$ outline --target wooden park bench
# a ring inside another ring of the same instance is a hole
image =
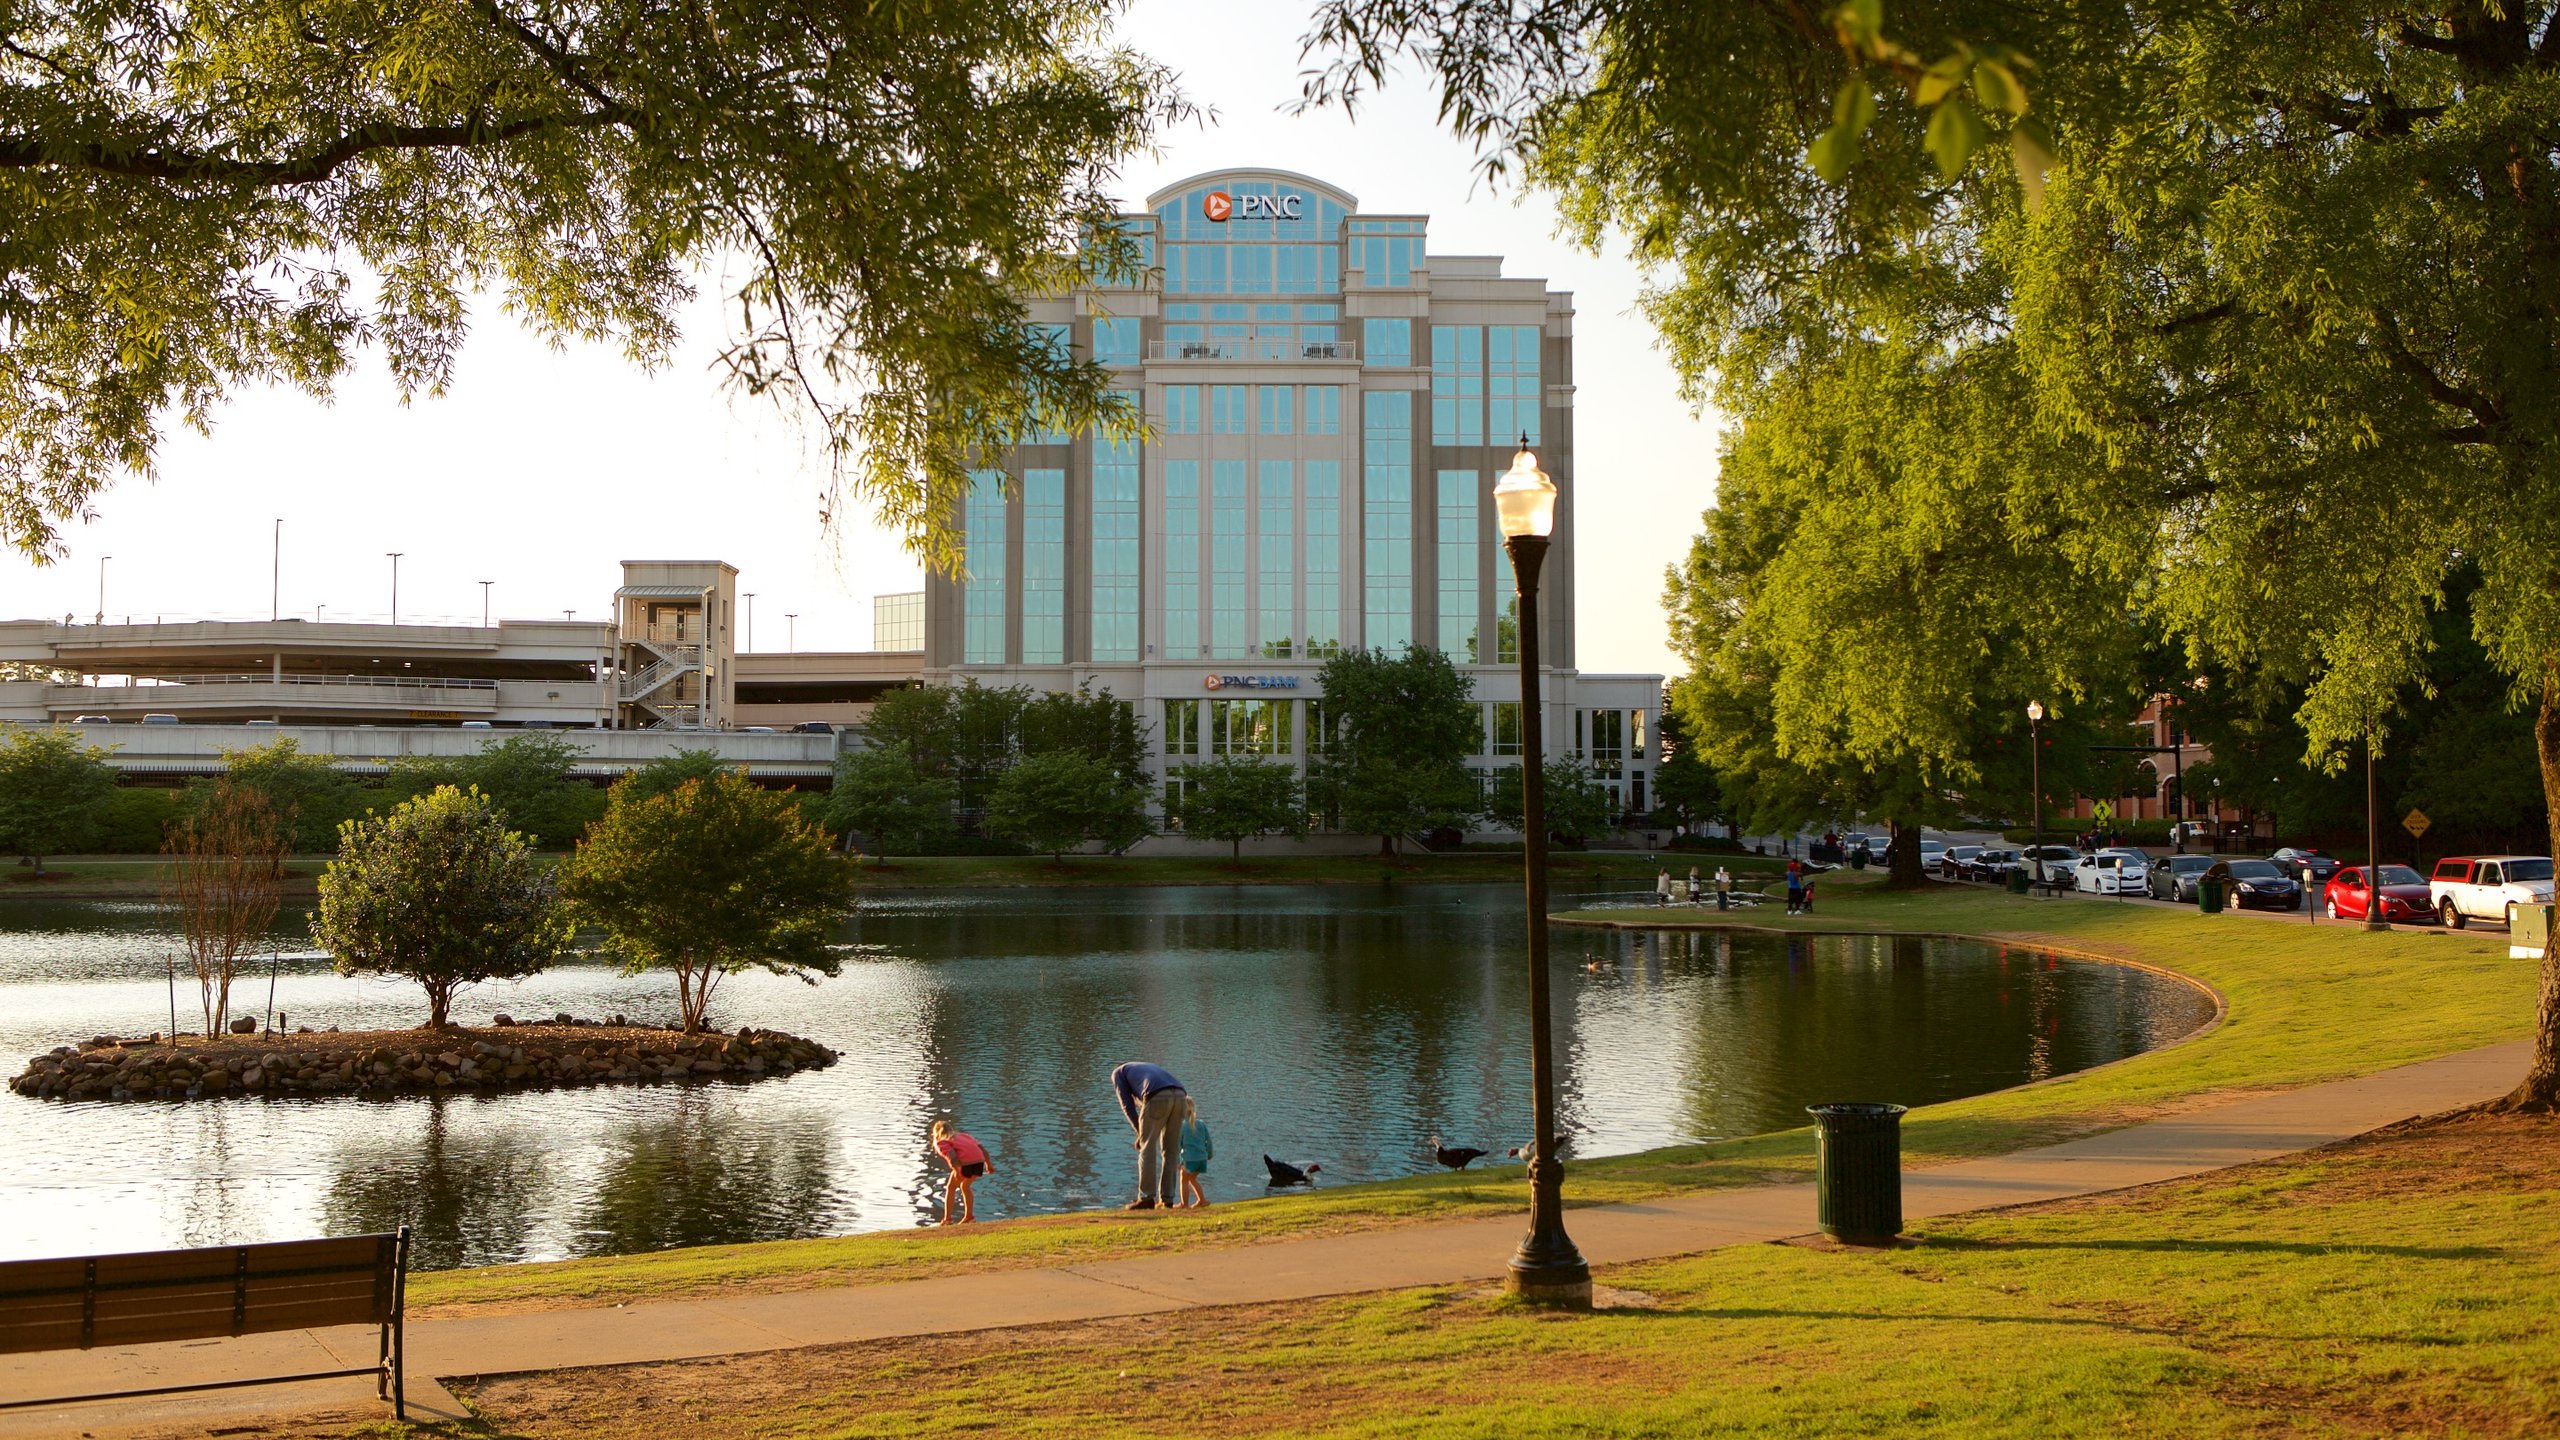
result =
[[[379,1361],[371,1366],[26,1399],[0,1399],[0,1410],[374,1374],[380,1394],[406,1419],[402,1370],[409,1231],[404,1227],[394,1233],[155,1252],[0,1262],[0,1354],[79,1350],[358,1325],[380,1327]]]

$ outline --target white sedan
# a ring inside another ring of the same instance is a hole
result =
[[[2074,889],[2082,893],[2113,895],[2137,892],[2143,888],[2146,872],[2136,861],[2130,867],[2125,857],[2119,854],[2101,853],[2082,857],[2074,869]]]

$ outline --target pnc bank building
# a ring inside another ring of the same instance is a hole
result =
[[[1136,705],[1151,729],[1170,814],[1178,813],[1181,765],[1230,753],[1303,761],[1321,723],[1320,667],[1344,647],[1436,647],[1472,677],[1483,718],[1479,771],[1519,763],[1516,601],[1489,494],[1524,435],[1559,488],[1555,541],[1541,577],[1547,749],[1585,759],[1630,814],[1648,809],[1661,676],[1580,674],[1575,665],[1576,497],[1572,296],[1541,279],[1504,276],[1500,257],[1430,254],[1426,215],[1363,213],[1353,196],[1309,176],[1243,168],[1183,180],[1123,219],[1147,266],[1133,284],[1090,283],[1032,304],[1033,318],[1076,355],[1109,367],[1149,420],[1151,440],[1044,434],[971,477],[964,576],[928,578],[924,654],[926,680],[1105,691]]]

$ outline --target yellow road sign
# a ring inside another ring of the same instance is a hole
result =
[[[2430,827],[2431,821],[2421,810],[2414,807],[2402,821],[2405,829],[2414,837],[2422,837]]]
[[[2114,812],[2111,802],[2104,800],[2097,800],[2092,807],[2092,818],[2101,822],[2112,820],[2114,816]]]

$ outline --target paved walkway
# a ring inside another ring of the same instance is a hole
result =
[[[802,1347],[1497,1279],[1523,1224],[1510,1218],[1408,1226],[1374,1232],[1142,1256],[1077,1265],[761,1295],[418,1322],[409,1329],[412,1410],[445,1411],[453,1402],[428,1378],[653,1362]],[[1908,1220],[2071,1197],[2168,1180],[2319,1147],[2396,1121],[2495,1098],[2513,1087],[2529,1061],[2529,1043],[2518,1041],[2343,1081],[2230,1103],[2054,1146],[1906,1173]],[[1569,1211],[1569,1228],[1589,1261],[1607,1267],[1807,1234],[1815,1230],[1813,1187],[1794,1182]],[[368,1332],[304,1334],[74,1355],[0,1357],[0,1398],[320,1366],[318,1355],[361,1352]],[[142,1424],[227,1423],[366,1402],[372,1387],[359,1380],[160,1402],[0,1413],[0,1437],[118,1433]]]

